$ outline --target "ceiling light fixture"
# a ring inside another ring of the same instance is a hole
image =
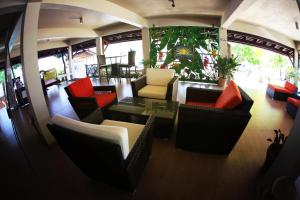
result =
[[[173,3],[171,4],[173,8],[175,7],[175,3],[174,0],[167,0]]]
[[[83,18],[81,17],[78,19],[80,20],[80,24],[83,24]]]

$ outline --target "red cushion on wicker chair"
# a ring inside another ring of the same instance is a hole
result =
[[[105,107],[107,105],[108,105],[114,101],[117,97],[116,93],[114,92],[110,93],[104,93],[96,94],[92,97],[95,97],[98,105],[100,108]]]
[[[72,96],[77,97],[89,97],[93,95],[94,95],[94,90],[91,81],[89,77],[87,77],[78,80],[68,86],[69,89],[72,95]]]
[[[300,100],[299,99],[291,98],[293,97],[288,97],[287,102],[291,103],[292,104],[297,107],[299,107],[300,105]]]
[[[284,88],[285,88],[291,92],[294,93],[296,91],[297,87],[293,84],[291,84],[291,83],[286,81],[285,84]]]
[[[196,106],[211,107],[215,107],[215,103],[209,103],[199,102],[189,101],[185,104],[190,105]]]
[[[231,80],[228,86],[227,86],[217,100],[215,106],[216,108],[231,109],[232,109],[238,105],[242,102],[242,98],[239,90],[235,83],[232,81]]]

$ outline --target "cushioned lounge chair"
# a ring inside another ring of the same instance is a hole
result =
[[[158,99],[163,99],[176,101],[177,97],[178,82],[178,78],[175,74],[175,70],[171,69],[165,69],[147,68],[146,71],[146,75],[143,76],[131,82],[133,96],[136,97],[140,97]]]
[[[295,85],[288,82],[285,82],[285,83],[284,87],[271,84],[268,84],[266,94],[267,92],[267,95],[276,100],[286,101],[288,97],[292,96],[293,94],[297,93],[298,88]]]
[[[133,192],[146,165],[152,148],[152,133],[154,122],[154,117],[150,116],[146,124],[144,125],[123,122],[103,119],[101,109],[97,109],[81,121],[74,120],[69,118],[58,115],[54,116],[47,126],[56,139],[57,143],[68,156],[80,169],[84,174],[93,179],[98,180],[128,191]]]
[[[199,152],[222,154],[229,154],[241,136],[251,117],[250,110],[254,101],[239,87],[237,87],[232,81],[224,91],[188,87],[186,94],[186,104],[180,104],[178,116],[178,127],[176,139],[176,146],[188,150]]]
[[[286,107],[287,113],[293,118],[295,118],[297,114],[299,106],[300,106],[300,97],[296,95],[292,96],[294,97],[288,97]]]
[[[117,95],[115,86],[93,86],[89,77],[85,77],[87,78],[80,79],[69,85],[65,89],[66,93],[68,94],[68,98],[73,108],[81,120],[83,118],[98,108],[102,108],[104,116],[107,116],[107,108],[113,104],[117,102]]]

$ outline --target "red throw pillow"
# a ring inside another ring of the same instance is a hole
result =
[[[89,97],[93,95],[94,95],[94,90],[91,81],[89,77],[87,77],[78,80],[68,86],[69,89],[71,93],[74,97]]]
[[[293,93],[296,91],[297,87],[293,84],[291,84],[291,83],[286,81],[285,84],[284,88],[285,88],[292,92]]]
[[[224,89],[222,93],[217,100],[215,106],[217,108],[228,109],[232,109],[238,105],[242,102],[242,98],[239,90],[235,83],[232,81],[230,81],[229,85]]]

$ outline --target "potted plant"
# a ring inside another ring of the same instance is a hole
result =
[[[276,130],[274,130],[275,135],[273,140],[270,138],[266,140],[270,142],[271,142],[267,150],[267,153],[265,161],[261,170],[262,170],[263,173],[267,171],[274,161],[278,155],[280,151],[285,143],[287,139],[287,136],[286,136],[282,133],[280,129]]]
[[[298,87],[298,82],[300,74],[298,69],[296,69],[292,66],[291,66],[287,68],[286,75],[286,80],[293,83]]]
[[[237,61],[237,57],[222,57],[218,56],[216,60],[215,67],[215,68],[218,72],[219,82],[219,86],[223,87],[227,79],[227,78],[231,78],[233,77],[233,73],[238,69],[236,68],[240,65]]]

